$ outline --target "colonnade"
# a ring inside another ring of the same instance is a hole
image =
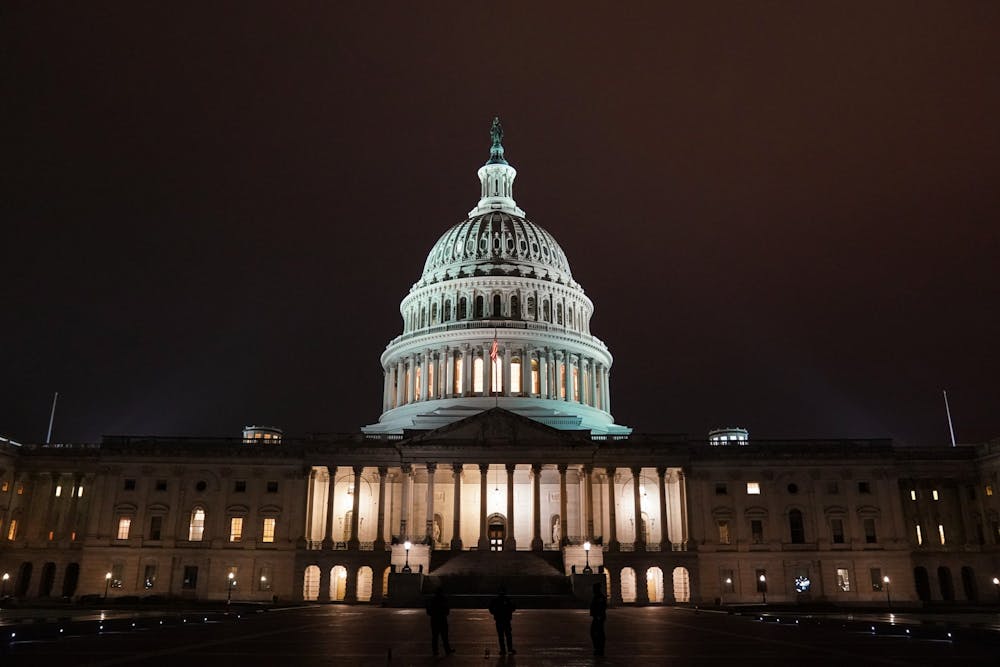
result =
[[[326,477],[320,468],[312,469],[306,526],[311,527],[324,515],[322,541],[309,534],[314,547],[385,550],[387,537],[422,542],[454,550],[491,548],[488,521],[491,514],[503,514],[505,551],[519,549],[517,535],[530,535],[530,544],[520,547],[538,551],[601,537],[608,551],[631,550],[635,551],[684,549],[690,535],[684,473],[678,468],[596,468],[583,464],[500,464],[427,463],[416,465],[407,463],[398,467],[326,466],[329,477],[324,500],[318,481]],[[378,478],[377,504],[372,493],[371,509],[376,515],[375,540],[363,547],[358,533],[362,515],[361,482],[366,473],[369,481]],[[335,504],[337,471],[346,469],[352,474],[349,483],[351,506],[347,540],[335,539],[337,517],[347,518],[346,512],[337,513]],[[445,525],[434,526],[436,516],[445,524],[447,509],[438,504],[443,496],[441,474],[450,473],[452,491],[450,540],[444,541]],[[421,516],[417,516],[415,478],[418,468],[426,477]],[[489,502],[490,486],[499,495],[500,475],[505,475],[506,507]],[[552,473],[557,473],[557,489],[542,502],[543,473],[550,489],[556,485]],[[478,507],[463,508],[463,502],[475,498],[468,487],[478,484]],[[558,520],[558,535],[551,524],[543,521],[543,506],[548,507],[547,519]],[[528,481],[515,483],[515,473],[528,473]],[[659,524],[657,540],[647,522]],[[515,502],[515,487],[519,487],[522,503]],[[654,507],[647,496],[655,494],[658,503]],[[466,538],[473,537],[467,545],[463,540],[463,518]],[[468,485],[466,476],[479,476]],[[619,529],[625,529],[624,539],[620,539]],[[475,516],[478,531],[472,527]]]
[[[384,371],[383,411],[422,401],[478,396],[519,396],[581,403],[610,413],[609,366],[604,361],[566,349],[521,347],[504,344],[498,347],[498,359],[494,362],[490,356],[491,341],[480,344],[464,344],[455,347],[447,346],[412,353],[399,359]]]

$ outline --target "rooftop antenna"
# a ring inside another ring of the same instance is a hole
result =
[[[55,392],[51,410],[50,417],[46,439],[46,444],[50,444],[56,406],[58,398],[58,392]]]
[[[956,447],[956,443],[954,430],[948,402],[946,390],[943,390],[943,394],[950,434],[952,447]]]

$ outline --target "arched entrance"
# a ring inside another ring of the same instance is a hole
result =
[[[496,513],[489,516],[487,520],[488,535],[490,551],[502,551],[506,535],[506,518],[500,514]]]
[[[370,566],[364,566],[359,569],[357,577],[357,598],[359,602],[370,602],[372,595],[373,572]]]
[[[71,598],[75,595],[78,585],[80,568],[79,564],[74,562],[68,565],[65,572],[62,590],[62,596],[65,598]]]
[[[931,600],[931,592],[929,578],[926,568],[922,567],[916,567],[914,570],[914,579],[916,591],[919,599],[924,602],[927,602]]]
[[[941,565],[938,569],[938,578],[941,595],[943,600],[948,601],[953,601],[955,597],[954,585],[950,568]]]
[[[626,567],[621,570],[620,581],[620,586],[622,601],[624,603],[634,603],[636,600],[636,579],[634,569],[630,567]]]
[[[19,567],[15,588],[15,596],[21,598],[25,597],[27,593],[32,575],[33,567],[32,562],[23,562]]]
[[[647,598],[650,603],[663,603],[663,573],[660,567],[652,567],[647,570],[646,576],[647,592]]]
[[[305,568],[303,586],[303,599],[307,601],[316,601],[318,597],[320,585],[320,568],[315,565],[311,565]]]
[[[346,597],[346,586],[347,572],[344,566],[339,565],[332,568],[330,580],[329,595],[331,601],[343,601]]]
[[[961,576],[964,594],[967,601],[977,601],[978,597],[974,572],[972,568],[964,565],[961,569]]]
[[[677,602],[690,602],[690,589],[689,574],[687,569],[683,567],[675,567],[672,575],[673,581],[674,597]]]
[[[46,562],[43,567],[41,573],[39,589],[39,597],[44,598],[50,597],[54,586],[56,566],[54,562]]]

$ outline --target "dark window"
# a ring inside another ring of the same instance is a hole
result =
[[[185,566],[183,572],[183,577],[182,588],[187,589],[195,589],[197,585],[198,571],[198,566]]]
[[[873,544],[877,542],[875,519],[871,518],[867,518],[863,520],[865,539],[866,543]]]
[[[157,541],[161,539],[162,526],[163,520],[163,516],[152,516],[150,522],[150,540]]]
[[[457,319],[462,320],[467,319],[467,299],[463,296],[458,303],[458,308]]]
[[[135,490],[136,486],[136,479],[124,479],[124,490],[129,491]]]
[[[858,483],[858,492],[861,494],[871,494],[871,489],[870,482],[864,481]]]
[[[266,489],[267,493],[278,493],[278,481],[268,481],[266,484]]]
[[[477,296],[475,299],[475,304],[474,317],[478,319],[483,318],[485,309],[483,296]]]
[[[832,540],[834,544],[843,544],[845,541],[843,519],[831,519]]]
[[[727,484],[723,482],[716,482],[715,485],[715,495],[727,495]]]
[[[510,304],[511,312],[510,314],[512,318],[517,319],[521,319],[520,305],[518,297],[516,295],[511,297],[511,301]]]
[[[207,483],[204,481],[198,481],[195,487],[197,491],[201,492],[205,491],[207,487]]]
[[[827,493],[831,495],[835,495],[839,494],[839,486],[838,482],[834,481],[827,482]]]
[[[794,509],[789,512],[789,522],[791,542],[794,544],[803,544],[805,541],[803,519],[802,513],[799,509]]]
[[[873,591],[883,591],[883,580],[881,570],[880,568],[871,568],[870,571],[871,586]]]
[[[752,544],[759,544],[763,543],[763,527],[762,520],[754,519],[750,521],[751,526]]]
[[[797,494],[798,490],[799,490],[797,484],[793,483],[791,483],[787,485],[787,487],[788,493],[793,494]]]
[[[156,480],[155,485],[155,491],[167,491],[167,480]]]
[[[236,480],[234,486],[234,492],[239,493],[246,492],[246,480]]]
[[[502,301],[500,295],[495,295],[493,299],[493,307],[491,315],[494,318],[498,318],[502,316]]]

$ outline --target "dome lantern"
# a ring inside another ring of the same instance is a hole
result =
[[[492,142],[489,160],[477,171],[481,184],[481,198],[476,207],[469,212],[469,218],[492,212],[504,212],[523,218],[527,214],[517,206],[513,198],[512,189],[517,172],[504,158],[504,149],[502,145],[503,132],[499,117],[494,117],[491,129],[491,138]]]

